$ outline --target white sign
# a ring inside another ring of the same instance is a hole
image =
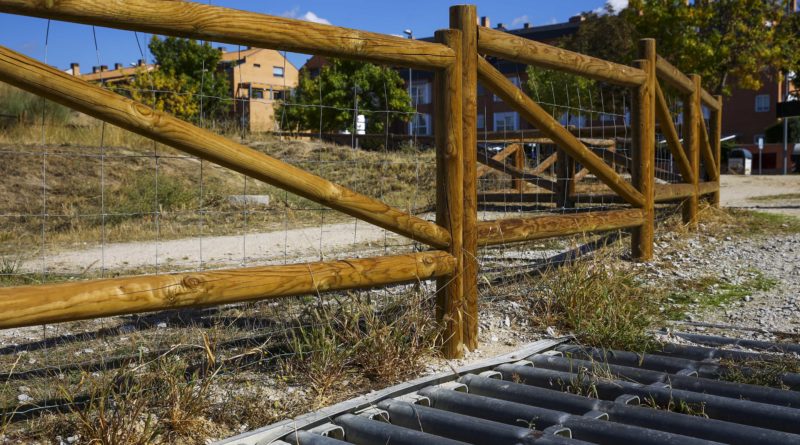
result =
[[[764,139],[762,138],[758,138],[758,146],[759,150],[763,150],[764,148]]]

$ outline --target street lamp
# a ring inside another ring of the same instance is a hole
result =
[[[414,108],[414,99],[412,95],[412,69],[413,68],[409,67],[408,72],[408,92],[411,103],[412,108]],[[408,39],[413,39],[413,31],[410,29],[406,29],[402,32],[404,32]],[[413,131],[413,120],[415,116],[413,116],[409,124],[409,135],[412,135]]]

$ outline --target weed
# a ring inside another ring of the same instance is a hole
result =
[[[669,400],[664,404],[659,403],[654,397],[650,396],[643,399],[641,405],[646,407],[698,417],[708,418],[708,416],[705,412],[705,403],[690,403],[683,400],[677,400],[670,396]]]
[[[659,306],[663,296],[663,292],[648,287],[638,280],[635,273],[610,260],[610,254],[601,254],[592,258],[581,259],[567,266],[546,272],[535,284],[531,283],[531,293],[534,303],[535,323],[542,327],[555,326],[565,331],[572,332],[580,342],[604,348],[644,351],[654,346],[653,340],[648,330],[661,321]]]
[[[729,282],[715,275],[706,275],[698,278],[681,280],[676,281],[673,285],[677,290],[668,294],[665,315],[671,319],[678,319],[683,317],[688,307],[692,305],[700,309],[711,309],[725,306],[755,292],[767,291],[775,287],[778,281],[765,275],[757,270],[748,270],[749,277],[739,283]]]
[[[293,355],[283,362],[285,372],[291,379],[308,381],[317,399],[318,404],[329,402],[332,389],[344,390],[342,382],[348,379],[363,378],[375,385],[385,385],[401,381],[419,372],[423,367],[424,360],[433,353],[439,329],[433,318],[434,311],[431,303],[423,299],[419,292],[411,292],[408,299],[401,304],[391,304],[379,311],[374,304],[354,296],[346,303],[338,302],[336,306],[323,304],[316,307],[311,313],[305,327],[301,327],[291,334],[290,345]]]
[[[800,373],[800,360],[796,357],[788,355],[776,355],[768,359],[764,358],[745,360],[737,360],[727,359],[719,360],[723,370],[720,374],[720,377],[725,380],[740,383],[771,387],[783,389],[791,389],[783,383],[783,376],[788,373]]]
[[[783,194],[775,194],[771,195],[759,196],[749,198],[750,201],[761,202],[781,201],[788,200],[795,200],[800,199],[800,193],[787,193]]]

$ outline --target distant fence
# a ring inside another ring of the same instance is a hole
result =
[[[721,100],[702,90],[699,76],[687,77],[657,55],[654,39],[640,41],[639,60],[631,67],[597,59],[476,25],[478,17],[474,6],[451,7],[450,29],[437,31],[432,43],[181,1],[161,0],[129,0],[113,4],[100,0],[45,2],[33,0],[0,0],[2,12],[130,30],[299,52],[435,71],[436,221],[415,216],[252,149],[64,73],[9,49],[0,48],[0,80],[208,161],[213,162],[429,246],[432,250],[401,255],[288,265],[108,279],[0,289],[3,311],[0,328],[8,328],[191,306],[207,306],[317,292],[370,287],[432,279],[438,279],[437,314],[445,327],[443,353],[452,358],[478,346],[478,247],[576,234],[631,229],[633,258],[647,261],[652,255],[656,202],[681,201],[686,223],[696,221],[699,198],[707,194],[715,205],[719,203]],[[592,129],[565,127],[488,62],[482,55],[574,74],[630,89],[630,133],[617,150],[617,140]],[[492,154],[478,140],[477,119],[478,80],[538,130],[520,134],[518,142]],[[487,221],[478,221],[478,204],[513,201],[557,202],[561,207],[576,207],[584,203],[621,203],[622,207]],[[681,182],[656,184],[658,176],[669,171],[655,165],[657,121],[680,174]],[[683,110],[682,139],[678,133],[659,81],[680,93]],[[478,192],[478,179],[492,170],[512,177],[512,189]],[[524,144],[551,144],[555,152],[529,166]],[[609,190],[605,194],[577,192],[576,184],[591,174]],[[705,104],[712,117],[707,126],[700,111]]]

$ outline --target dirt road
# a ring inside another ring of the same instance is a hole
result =
[[[407,242],[400,237],[364,222],[353,222],[254,234],[182,239],[178,240],[117,243],[91,247],[87,249],[46,253],[45,264],[47,269],[54,272],[73,273],[100,269],[113,270],[133,270],[158,266],[161,271],[195,268],[203,265],[215,267],[264,264],[281,264],[285,262],[312,261],[346,256],[383,254],[385,242],[391,245]],[[757,200],[760,196],[800,193],[800,176],[744,176],[722,175],[722,205],[729,207],[751,208],[800,216],[800,195],[795,199]],[[25,270],[42,270],[42,260],[36,259],[23,264]],[[486,218],[503,218],[504,214],[489,212]]]
[[[721,183],[721,204],[726,207],[734,207],[749,208],[772,212],[781,213],[800,217],[800,175],[779,176],[775,175],[751,176],[723,175]],[[788,195],[795,194],[795,199],[787,196],[779,197],[779,195]],[[776,197],[772,199],[764,199],[764,197]]]

